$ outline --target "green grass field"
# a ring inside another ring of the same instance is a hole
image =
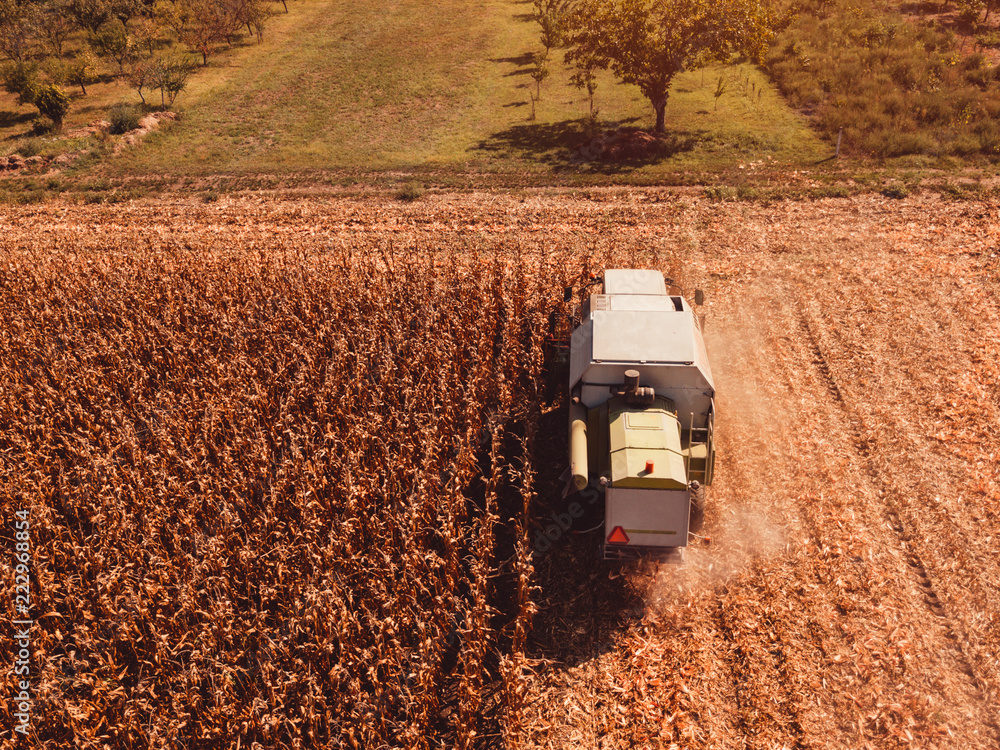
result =
[[[677,153],[638,163],[594,166],[571,161],[572,149],[587,139],[589,106],[586,93],[573,87],[559,50],[551,77],[543,83],[535,120],[530,120],[530,54],[540,49],[530,3],[493,0],[471,5],[463,0],[397,0],[388,3],[369,0],[315,0],[291,3],[291,13],[274,19],[263,44],[241,47],[215,57],[177,102],[184,119],[106,164],[110,174],[192,176],[223,174],[296,173],[327,169],[345,175],[398,171],[439,176],[492,173],[633,175],[648,179],[669,173],[725,169],[752,160],[770,159],[789,165],[814,162],[829,155],[830,149],[786,106],[765,77],[751,65],[691,72],[676,79],[667,113],[667,127]],[[651,128],[653,111],[635,87],[620,85],[610,74],[602,75],[595,99],[601,128],[625,124]],[[720,74],[727,80],[726,92],[717,103],[713,96]]]

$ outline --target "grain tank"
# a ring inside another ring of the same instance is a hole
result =
[[[705,488],[712,483],[715,453],[714,444],[715,389],[702,332],[702,321],[683,296],[668,293],[663,275],[653,270],[612,269],[603,274],[603,293],[590,294],[583,304],[570,340],[570,472],[575,490],[603,493],[605,509],[603,552],[605,559],[629,559],[642,556],[679,557],[690,533],[699,531],[705,504]]]

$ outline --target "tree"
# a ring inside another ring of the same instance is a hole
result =
[[[19,60],[8,64],[3,70],[3,87],[7,92],[18,95],[18,105],[32,104],[39,87],[37,71],[37,65]]]
[[[143,90],[159,90],[161,97],[161,109],[166,110],[186,86],[188,79],[193,71],[193,65],[186,60],[161,56],[156,58],[141,60],[133,63],[130,67],[127,80],[137,91],[143,104],[147,104]]]
[[[533,62],[533,67],[530,73],[531,78],[535,81],[536,86],[535,99],[540,101],[540,87],[542,82],[550,75],[550,71],[548,67],[547,55],[540,53],[536,53],[532,56]]]
[[[163,24],[173,30],[182,42],[202,55],[203,65],[207,65],[208,57],[221,45],[228,41],[242,24],[237,20],[231,4],[212,0],[178,0],[174,2],[165,2],[161,0],[156,7],[156,11]]]
[[[14,61],[20,61],[30,57],[35,42],[34,25],[32,14],[33,8],[19,3],[15,0],[0,0],[0,50],[5,56]]]
[[[263,30],[268,20],[275,13],[270,4],[262,0],[221,0],[225,10],[226,15],[232,19],[232,29],[234,33],[239,28],[245,26],[249,34],[256,37],[258,42],[262,41]]]
[[[120,19],[114,18],[101,25],[97,31],[90,39],[90,44],[98,56],[113,59],[118,65],[120,73],[124,74],[125,64],[135,57],[135,42]]]
[[[719,100],[725,93],[726,89],[726,84],[723,76],[720,76],[718,80],[716,89],[713,95],[715,99],[715,105],[714,110],[717,111]]]
[[[111,16],[110,4],[105,0],[70,0],[67,9],[69,13],[79,26],[92,34],[96,34],[98,30]]]
[[[549,76],[548,60],[551,50],[563,44],[565,33],[565,14],[569,4],[568,0],[533,0],[536,10],[534,17],[540,26],[540,40],[544,49],[542,53],[533,55],[534,66],[531,72],[531,76],[536,84],[536,92],[532,99],[532,121],[534,118],[534,107],[536,100],[540,100],[540,86],[542,81]]]
[[[193,70],[192,64],[185,60],[177,58],[159,58],[154,63],[152,77],[153,87],[159,90],[161,94],[161,109],[172,106],[177,96],[186,88],[187,82]]]
[[[152,87],[153,71],[154,62],[147,59],[139,59],[131,62],[128,68],[126,76],[128,82],[137,92],[143,105],[147,104],[143,91]]]
[[[152,57],[159,42],[159,38],[161,33],[161,25],[159,21],[156,17],[152,17],[140,16],[131,26],[131,32],[137,48],[142,48],[148,57]]]
[[[140,0],[111,0],[108,5],[109,13],[120,20],[124,26],[128,27],[129,23],[134,19],[141,16],[145,8],[144,3]]]
[[[545,55],[547,59],[550,50],[561,45],[564,41],[567,3],[553,0],[534,0],[536,11],[535,18],[540,26],[540,40],[545,50]]]
[[[92,81],[95,72],[97,68],[97,60],[91,52],[84,50],[75,56],[69,64],[67,72],[67,82],[74,85],[79,85],[83,95],[87,95],[86,85]]]
[[[589,57],[597,67],[611,70],[624,82],[636,85],[653,106],[656,117],[655,131],[662,134],[665,129],[665,111],[673,78],[679,73],[710,61],[725,61],[738,53],[760,61],[773,35],[770,13],[760,0],[581,0],[569,17],[570,35],[567,62]]]
[[[595,120],[594,96],[597,89],[596,71],[599,67],[592,56],[577,55],[572,61],[575,69],[570,78],[571,83],[578,89],[586,89],[589,101],[589,116],[592,122]]]
[[[55,0],[45,4],[41,7],[36,20],[36,28],[53,53],[58,56],[62,56],[65,42],[74,31],[73,21],[68,9],[68,3],[64,0]]]
[[[259,44],[262,40],[264,29],[266,25],[275,13],[272,7],[266,4],[261,0],[247,0],[245,6],[241,12],[241,19],[256,37]]]

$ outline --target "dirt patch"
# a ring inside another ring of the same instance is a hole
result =
[[[72,138],[89,137],[100,132],[108,132],[110,125],[109,121],[99,120],[89,124],[85,127],[67,131],[63,134],[67,138]]]
[[[17,154],[12,154],[0,159],[0,169],[5,170],[18,170],[36,166],[44,163],[48,160],[38,155],[27,157]]]
[[[96,136],[103,138],[115,138],[113,150],[116,155],[125,148],[137,145],[151,132],[155,130],[165,121],[173,121],[177,119],[177,113],[168,111],[148,113],[140,121],[139,127],[120,136],[107,136],[111,123],[105,120],[97,120],[82,128],[65,131],[58,140],[66,140]],[[42,171],[47,169],[56,171],[71,164],[92,149],[88,147],[68,151],[55,155],[43,155],[25,156],[18,154],[13,154],[0,158],[0,172],[20,172],[24,170]]]
[[[140,124],[138,128],[123,135],[115,147],[115,153],[119,152],[126,147],[136,145],[151,132],[159,127],[162,122],[167,121],[173,121],[177,119],[177,113],[168,111],[166,112],[154,112],[148,114],[140,120]]]

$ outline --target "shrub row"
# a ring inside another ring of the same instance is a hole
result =
[[[783,25],[767,58],[768,70],[790,102],[812,116],[818,128],[831,139],[842,129],[845,149],[878,157],[891,157],[909,154],[1000,156],[1000,71],[980,53],[961,54],[954,35],[931,22],[913,22],[887,9],[860,5],[852,0],[805,0],[794,8],[785,7]]]

